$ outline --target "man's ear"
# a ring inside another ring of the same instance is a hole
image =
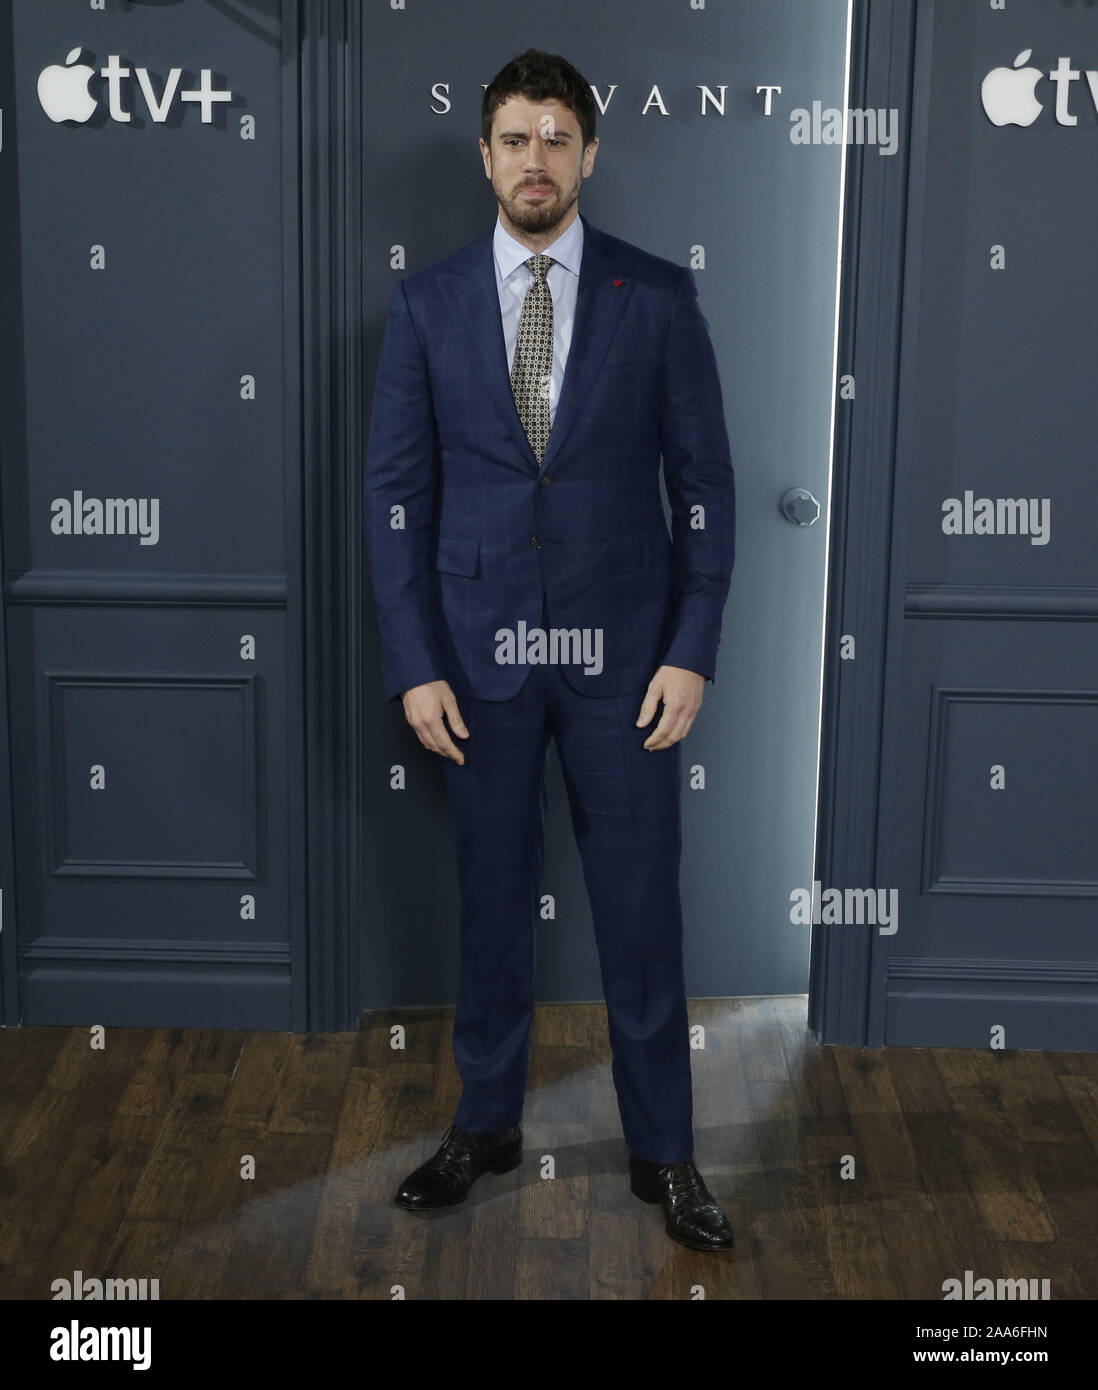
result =
[[[584,150],[582,159],[581,168],[583,177],[589,177],[593,171],[594,161],[598,146],[598,137],[596,136]]]

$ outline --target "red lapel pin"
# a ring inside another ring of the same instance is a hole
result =
[[[612,284],[616,287],[620,287],[624,282],[623,280],[619,279],[615,279]]]

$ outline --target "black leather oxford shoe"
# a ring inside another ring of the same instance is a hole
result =
[[[734,1247],[733,1233],[726,1216],[709,1191],[692,1159],[664,1165],[660,1165],[630,1154],[631,1191],[649,1204],[659,1203],[663,1207],[666,1232],[672,1239],[692,1249],[706,1251],[724,1251]]]
[[[436,1153],[403,1181],[395,1197],[395,1204],[408,1210],[431,1210],[464,1202],[473,1183],[484,1171],[502,1175],[520,1165],[522,1149],[522,1129],[518,1126],[500,1133],[484,1135],[473,1134],[451,1125],[447,1130]]]

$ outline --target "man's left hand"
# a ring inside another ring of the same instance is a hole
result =
[[[664,665],[659,668],[650,682],[636,723],[636,727],[645,727],[650,723],[662,699],[664,705],[662,716],[643,746],[650,751],[668,748],[683,738],[690,730],[702,703],[705,677],[698,673],[674,666]]]

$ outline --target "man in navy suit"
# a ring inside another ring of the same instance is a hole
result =
[[[598,145],[591,87],[563,58],[530,49],[505,67],[484,92],[480,149],[499,209],[493,230],[436,264],[405,277],[393,292],[377,376],[366,467],[365,496],[385,698],[398,699],[423,748],[442,756],[457,829],[461,905],[459,993],[452,1042],[464,1092],[437,1153],[403,1182],[394,1200],[413,1211],[460,1203],[480,1174],[517,1167],[533,1008],[534,942],[543,848],[546,748],[555,737],[594,919],[612,1054],[612,1071],[636,1196],[661,1205],[670,1237],[697,1250],[728,1250],[733,1231],[695,1166],[689,1040],[679,899],[681,739],[689,732],[713,674],[734,557],[734,480],[716,362],[691,271],[596,229],[577,209],[581,182],[591,175]],[[661,460],[673,520],[669,535],[659,487]]]

